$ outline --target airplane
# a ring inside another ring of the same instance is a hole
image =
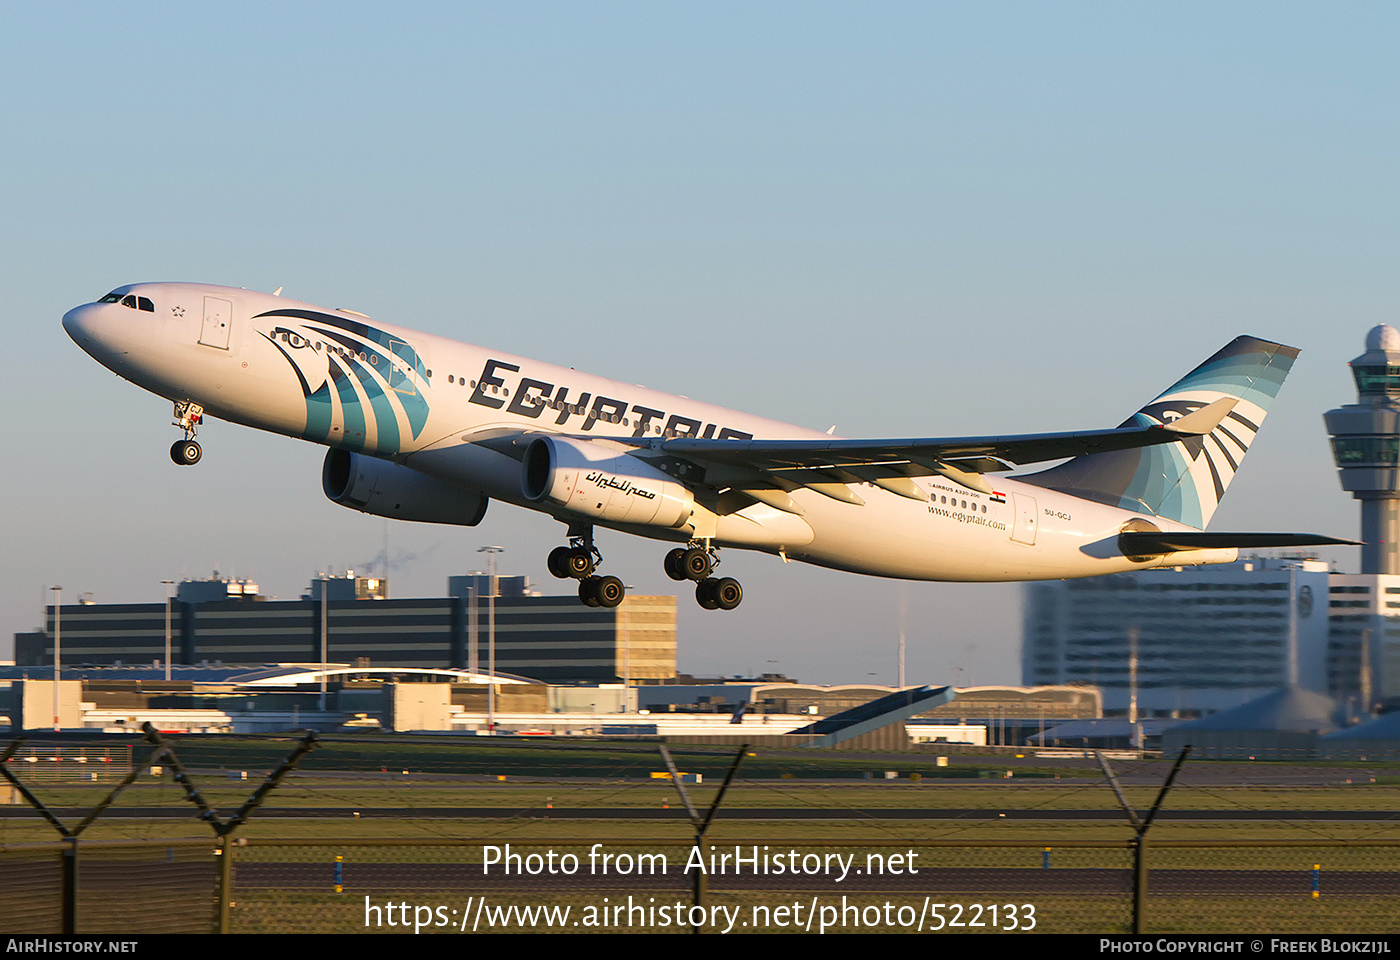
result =
[[[381,322],[350,309],[318,307],[279,295],[215,285],[161,282],[126,285],[64,314],[63,327],[78,346],[116,374],[173,403],[174,423],[184,433],[169,452],[179,466],[199,463],[198,426],[209,416],[325,445],[322,490],[334,503],[393,519],[471,526],[480,523],[491,499],[543,512],[567,524],[567,541],[546,558],[551,575],[579,580],[578,597],[589,606],[616,607],[626,595],[622,580],[596,573],[603,559],[593,537],[598,526],[676,544],[664,555],[663,568],[674,581],[692,581],[702,608],[732,610],[743,600],[741,584],[715,574],[720,548],[758,550],[782,558],[880,577],[943,581],[1014,581],[1087,577],[1151,567],[1233,562],[1242,548],[1356,543],[1312,534],[1204,532],[1296,357],[1297,349],[1249,336],[1237,337],[1116,428],[1044,434],[950,438],[847,439]],[[1052,461],[1065,461],[1028,475],[994,476]]]

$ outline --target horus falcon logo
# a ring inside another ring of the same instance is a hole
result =
[[[306,403],[305,439],[337,445],[350,450],[386,454],[399,452],[404,434],[416,439],[426,424],[429,408],[423,392],[428,385],[427,372],[413,345],[367,323],[312,310],[284,309],[260,314],[255,319],[285,320],[262,333],[281,353],[297,375]]]

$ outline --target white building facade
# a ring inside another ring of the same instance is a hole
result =
[[[1346,662],[1347,651],[1357,649],[1361,629],[1379,637],[1384,594],[1332,594],[1333,587],[1351,590],[1368,585],[1378,578],[1332,574],[1327,563],[1315,559],[1245,558],[1232,564],[1154,569],[1090,579],[1027,584],[1023,631],[1023,685],[1082,683],[1102,689],[1105,713],[1126,713],[1135,690],[1139,716],[1199,716],[1238,705],[1283,686],[1296,685],[1328,695],[1348,694],[1360,670]],[[1330,602],[1351,603],[1364,596],[1373,599],[1369,607],[1332,607]],[[1392,668],[1393,694],[1400,694],[1400,669]],[[1333,629],[1358,630],[1357,642],[1350,641]],[[1394,613],[1400,614],[1400,576],[1396,588]],[[1373,642],[1372,663],[1385,645]]]

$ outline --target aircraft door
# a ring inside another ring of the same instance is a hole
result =
[[[228,300],[208,296],[204,297],[204,312],[199,343],[205,345],[225,350],[229,350],[233,304]]]
[[[1037,504],[1035,498],[1021,494],[1012,494],[1015,513],[1011,537],[1012,541],[1034,546],[1036,540]]]

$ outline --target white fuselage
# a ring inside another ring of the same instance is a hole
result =
[[[787,439],[825,437],[821,433],[637,386],[272,295],[203,284],[151,283],[119,288],[118,293],[142,299],[139,310],[115,302],[87,304],[66,314],[63,325],[80,346],[119,375],[170,401],[192,400],[217,418],[390,460],[471,492],[571,519],[555,507],[525,499],[518,456],[484,440],[550,433],[595,439],[661,440],[676,437]],[[915,480],[930,499],[925,503],[866,483],[858,486],[862,506],[800,488],[789,493],[799,513],[755,503],[718,517],[712,536],[716,545],[762,550],[792,559],[866,574],[920,580],[1003,581],[1085,577],[1150,566],[1121,555],[1115,540],[1126,522],[1142,515],[1009,479],[993,479],[996,497],[976,492],[936,476]],[[1229,562],[1235,549],[1174,553],[1170,564]],[[684,543],[696,530],[615,525],[628,532]],[[1165,531],[1191,528],[1155,516],[1152,523]]]

